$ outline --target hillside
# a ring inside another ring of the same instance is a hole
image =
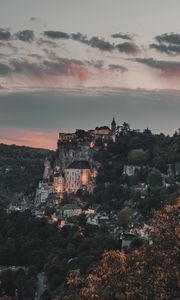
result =
[[[87,190],[79,189],[74,194],[65,192],[60,203],[54,200],[52,193],[45,203],[34,203],[32,211],[26,209],[22,212],[17,211],[13,212],[1,210],[0,219],[0,265],[10,268],[2,272],[0,278],[3,288],[0,294],[4,291],[9,297],[14,297],[17,288],[19,296],[22,292],[24,299],[32,299],[38,291],[37,279],[42,277],[45,283],[42,287],[43,294],[42,299],[52,299],[51,294],[65,300],[79,299],[84,300],[94,299],[89,278],[92,278],[93,289],[100,300],[126,299],[126,295],[132,295],[132,300],[146,293],[148,299],[176,299],[177,289],[177,258],[178,240],[176,235],[179,210],[180,184],[180,134],[176,133],[171,137],[161,134],[153,134],[148,128],[142,132],[132,129],[126,122],[122,127],[118,128],[115,141],[110,140],[106,143],[100,139],[96,139],[93,150],[93,158],[97,173],[94,192],[90,194]],[[33,199],[38,180],[42,179],[44,161],[45,157],[49,157],[50,166],[55,169],[56,157],[53,152],[46,150],[12,146],[0,145],[0,190],[2,194],[1,200],[15,202],[24,196],[27,203]],[[74,209],[72,203],[81,209],[79,213],[63,217],[62,211],[67,205],[71,205],[71,213]],[[163,276],[154,283],[153,279],[159,269]],[[154,232],[154,228],[159,228],[163,219],[163,227],[159,234]],[[164,268],[158,264],[156,256]],[[108,288],[105,282],[107,274]],[[172,256],[170,248],[174,248]],[[165,273],[168,267],[170,273]],[[49,175],[49,181],[53,180]]]
[[[148,128],[141,132],[130,129],[129,124],[124,124],[117,134],[117,139],[115,143],[109,143],[108,147],[100,149],[95,155],[94,159],[100,163],[100,167],[96,181],[96,187],[94,191],[94,201],[102,206],[108,211],[116,211],[123,208],[126,205],[136,207],[140,212],[146,216],[151,212],[151,209],[160,209],[171,197],[170,195],[176,193],[176,197],[179,196],[180,176],[180,137],[179,133],[175,133],[172,137],[161,134],[155,135]]]
[[[22,146],[10,145],[0,144],[0,203],[4,205],[8,204],[11,200],[15,201],[24,196],[28,196],[31,198],[35,190],[38,180],[42,177],[43,167],[45,157],[51,154],[50,150],[43,149],[39,149]]]

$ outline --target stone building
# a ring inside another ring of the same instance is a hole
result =
[[[71,193],[77,192],[77,190],[82,188],[85,187],[86,187],[88,191],[88,188],[90,184],[91,173],[91,169],[90,165],[88,161],[75,161],[69,165],[64,171],[65,175],[65,181],[66,191],[69,192],[73,192]]]
[[[82,213],[82,209],[76,204],[67,204],[63,206],[62,205],[60,212],[60,216],[64,218],[68,218],[73,216],[77,216],[81,214]]]
[[[45,203],[48,198],[51,193],[52,195],[54,191],[54,187],[52,183],[45,181],[40,181],[37,189],[36,190],[36,202],[40,204],[41,203]]]
[[[97,140],[100,139],[104,142],[107,142],[112,140],[115,141],[116,129],[116,123],[114,117],[111,123],[111,129],[107,126],[96,127],[95,129],[86,131],[81,129],[77,129],[75,133],[59,133],[58,146],[58,151],[59,159],[62,171],[73,162],[76,161],[83,160],[92,161],[93,157],[93,148]]]

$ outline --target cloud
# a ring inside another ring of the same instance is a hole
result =
[[[9,30],[0,28],[0,40],[7,41],[11,39],[11,34]]]
[[[24,42],[33,42],[34,40],[34,31],[30,30],[22,30],[24,31],[20,31],[15,34],[16,37],[20,40]]]
[[[87,43],[88,41],[88,40],[87,36],[82,34],[79,32],[75,33],[72,33],[70,36],[72,40],[78,41],[84,43],[82,42]]]
[[[92,48],[96,48],[102,51],[108,51],[108,52],[113,50],[114,49],[114,45],[106,41],[95,36],[89,39],[88,40],[87,36],[82,34],[78,32],[79,33],[74,33],[70,35],[70,38],[73,40],[78,41],[92,47]]]
[[[108,42],[98,38],[99,37],[92,37],[91,39],[87,41],[87,44],[92,47],[95,48],[97,48],[103,51],[112,51],[114,49],[114,45],[112,45],[112,44]]]
[[[9,54],[4,54],[0,53],[0,59],[4,59],[3,60],[9,57],[11,55]]]
[[[30,54],[28,56],[39,60],[43,58],[41,55],[34,53]]]
[[[49,38],[54,39],[69,39],[69,35],[67,33],[59,31],[44,31],[44,35]]]
[[[37,40],[37,45],[42,46],[40,45],[44,45],[50,47],[56,48],[58,46],[56,42],[54,41],[49,40],[45,40],[41,38]]]
[[[44,64],[47,68],[46,72],[47,72],[52,75],[63,75],[75,77],[81,80],[81,81],[85,81],[89,78],[90,74],[90,71],[89,71],[87,66],[84,65],[82,61],[77,60],[73,59],[57,58],[57,62],[47,61],[45,59]]]
[[[103,51],[109,51],[113,50],[114,46],[110,43],[98,38],[99,37],[93,37],[89,39],[88,39],[86,35],[82,35],[81,33],[73,33],[70,35],[64,32],[58,31],[45,31],[44,34],[45,35],[49,38],[56,39],[71,39],[88,45],[94,48],[97,48]]]
[[[67,64],[71,63],[79,65],[81,65],[81,66],[85,64],[84,61],[76,59],[72,59],[64,58],[59,57],[57,53],[54,51],[47,49],[43,49],[43,50],[47,55],[49,59],[61,62],[62,64],[62,62]]]
[[[64,32],[58,31],[44,31],[44,36],[45,34],[48,38],[55,39],[70,39],[87,45],[93,48],[99,49],[99,50],[103,51],[110,52],[116,49],[117,49],[121,52],[125,53],[129,55],[135,55],[140,52],[140,50],[136,44],[131,42],[127,42],[120,44],[116,45],[96,36],[89,38],[85,35],[79,32],[70,34]],[[129,35],[125,34],[118,34],[118,38],[121,35],[121,38],[131,40],[131,38]]]
[[[9,42],[8,41],[5,45],[6,47],[10,49],[15,53],[17,53],[18,49],[18,47]]]
[[[137,55],[140,51],[139,47],[134,43],[126,42],[124,43],[122,43],[115,46],[115,48],[119,50],[121,52],[128,54]]]
[[[1,63],[0,64],[0,77],[2,77],[10,75],[11,71],[11,69],[8,65]]]
[[[53,60],[51,61],[62,62],[67,64],[72,63],[70,64],[75,64],[81,66],[86,66],[84,65],[96,67],[98,68],[103,65],[103,62],[98,60],[98,61],[81,60],[79,59],[62,58],[55,52],[57,51],[51,50],[45,48],[41,50],[47,55],[48,59]]]
[[[93,37],[89,39],[88,39],[86,35],[82,35],[81,33],[75,33],[70,36],[72,40],[78,41],[82,43],[86,44],[92,47],[93,48],[97,48],[102,51],[106,51],[109,52],[114,50],[117,49],[121,52],[131,55],[135,55],[140,52],[140,50],[138,46],[134,43],[127,42],[116,45],[113,43],[111,43],[97,37]]]
[[[12,51],[14,54],[17,53],[18,49],[18,47],[9,42],[0,42],[0,47],[2,48],[6,48],[12,50]]]
[[[81,66],[85,65],[85,62],[82,61],[77,59],[63,59],[65,60],[71,63],[71,64],[75,64]],[[87,63],[88,63],[88,62],[87,61]]]
[[[31,16],[30,21],[35,22],[37,21],[37,18],[36,17],[32,17]]]
[[[157,44],[152,44],[151,43],[150,48],[152,48],[162,53],[165,53],[169,55],[175,55],[180,54],[180,44],[179,46],[177,45],[173,45]]]
[[[89,78],[91,74],[88,68],[86,67],[82,67],[75,64],[72,64],[69,70],[70,74],[73,77],[77,77],[80,81],[84,82],[82,81],[87,81]]]
[[[12,60],[10,64],[12,67],[12,72],[15,73],[23,74],[28,76],[39,77],[41,75],[42,71],[41,64],[31,63],[25,60]]]
[[[131,41],[132,39],[131,35],[127,34],[119,33],[115,33],[117,34],[112,34],[111,37],[116,38],[121,38],[122,39]]]
[[[72,77],[81,81],[85,81],[89,79],[91,73],[87,64],[79,60],[73,59],[69,59],[56,57],[56,61],[48,60],[44,60],[37,63],[35,62],[30,62],[24,59],[14,60],[16,59],[10,61],[9,64],[0,63],[0,77],[8,77],[12,79],[16,79],[16,76],[21,76],[21,79],[29,79],[27,80],[37,79],[41,82],[46,82],[56,77],[63,76]]]
[[[50,50],[46,48],[43,48],[42,50],[48,58],[48,59],[53,60],[57,60],[58,57],[59,59],[59,57],[55,51],[54,50]]]
[[[99,60],[95,62],[90,62],[90,65],[94,64],[93,65],[96,69],[101,70],[103,68],[103,64],[104,64],[102,60]]]
[[[128,69],[123,66],[115,64],[109,64],[108,68],[109,66],[109,70],[114,71],[119,71],[123,73],[127,71],[127,70]]]
[[[165,43],[177,45],[180,45],[180,34],[170,33],[171,34],[164,33],[166,34],[159,35],[155,37],[155,40],[160,43]]]
[[[58,62],[54,62],[45,60],[43,63],[47,68],[48,73],[60,75],[68,75],[68,69],[67,62],[63,60],[62,60]]]
[[[150,44],[150,48],[152,48],[160,52],[165,53],[169,55],[176,55],[180,54],[180,34],[170,33],[171,34],[164,33],[166,34],[159,35],[155,37],[156,42],[158,42],[158,44],[157,45],[156,43]]]
[[[180,62],[178,61],[170,61],[160,60],[156,60],[152,58],[137,58],[133,61],[144,64],[150,67],[161,71],[163,75],[167,76],[168,77],[175,77],[180,76]]]

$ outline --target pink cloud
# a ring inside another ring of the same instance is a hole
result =
[[[77,77],[77,78],[81,80],[79,81],[86,81],[88,80],[91,73],[90,72],[87,67],[83,67],[73,64],[71,64],[69,68],[69,72],[72,77]]]

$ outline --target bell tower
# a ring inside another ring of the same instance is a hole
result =
[[[113,116],[113,121],[111,123],[111,129],[113,133],[116,131],[116,122],[114,117]]]
[[[116,122],[114,116],[113,119],[111,123],[111,124],[112,138],[115,143],[116,137]]]

